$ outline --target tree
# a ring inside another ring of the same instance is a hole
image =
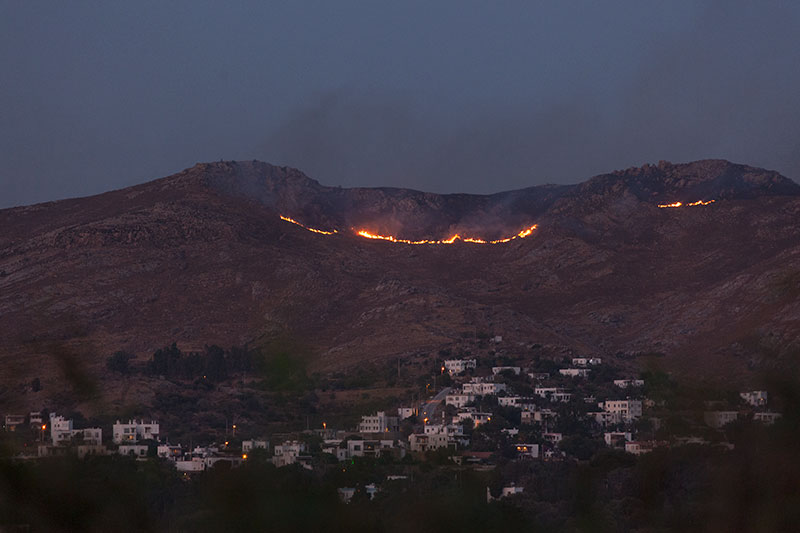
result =
[[[37,377],[32,380],[31,384],[31,388],[33,392],[38,392],[42,389],[40,379],[41,378]]]
[[[112,371],[118,372],[122,374],[128,374],[130,370],[129,364],[129,360],[134,358],[134,355],[124,351],[116,351],[111,357],[107,358],[107,368]]]

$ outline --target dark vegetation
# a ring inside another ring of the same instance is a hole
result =
[[[255,453],[241,468],[231,469],[222,464],[191,479],[182,479],[168,462],[155,459],[140,461],[118,456],[78,458],[69,457],[30,461],[0,460],[0,526],[30,526],[31,530],[112,531],[232,531],[253,530],[286,531],[520,531],[792,531],[800,516],[800,467],[794,457],[800,433],[794,418],[770,428],[741,423],[734,436],[735,450],[723,451],[707,446],[687,446],[659,450],[638,458],[605,448],[595,450],[587,461],[514,461],[500,456],[495,470],[479,472],[449,464],[444,455],[424,461],[358,458],[344,463],[320,462],[312,473],[299,467],[274,468],[263,453]],[[526,487],[524,493],[487,504],[487,487],[495,498],[510,481]],[[350,504],[340,503],[335,489],[346,486],[358,489]],[[370,502],[363,489],[370,482],[382,487],[375,499]],[[386,475],[401,473],[409,479],[386,481]]]

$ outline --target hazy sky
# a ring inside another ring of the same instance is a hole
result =
[[[677,162],[706,158],[724,158],[780,171],[800,181],[800,1],[682,1],[416,2],[263,2],[47,2],[0,0],[0,207],[97,193],[162,177],[199,162],[226,159],[258,159],[297,167],[324,184],[347,186],[400,186],[440,192],[491,192],[545,183],[572,183],[602,172],[665,159]]]

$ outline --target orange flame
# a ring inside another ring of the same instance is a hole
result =
[[[675,208],[682,207],[703,206],[708,205],[715,202],[715,200],[704,201],[700,200],[695,202],[684,204],[682,202],[678,202],[667,204],[658,204],[658,208]]]
[[[401,239],[394,236],[387,236],[374,233],[367,230],[354,230],[358,236],[374,240],[383,240],[396,243],[415,245],[431,245],[452,244],[459,240],[466,243],[483,244],[497,244],[506,243],[516,239],[520,239],[528,237],[539,227],[536,223],[512,236],[495,240],[487,240],[475,237],[464,237],[459,234],[454,234],[449,239],[435,240],[415,240]],[[281,220],[292,223],[312,232],[325,235],[331,235],[339,233],[338,230],[328,231],[318,229],[307,226],[288,216],[279,215]]]
[[[422,245],[431,244],[435,245],[446,244],[452,244],[459,240],[466,243],[485,244],[497,244],[509,242],[516,239],[520,239],[530,236],[539,226],[535,224],[510,237],[493,240],[487,240],[474,237],[466,237],[456,234],[447,239],[441,240],[419,240],[415,241],[406,239],[401,239],[391,235],[387,236],[377,234],[364,230],[358,230],[357,235],[366,238],[376,240],[384,240],[397,243],[416,245]]]
[[[331,235],[339,232],[337,230],[329,231],[322,230],[309,227],[289,217],[283,215],[279,215],[282,220],[292,223],[312,232],[325,235]]]

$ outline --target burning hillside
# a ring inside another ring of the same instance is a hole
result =
[[[396,243],[412,245],[432,245],[453,244],[458,241],[475,244],[500,244],[528,237],[537,229],[538,225],[534,224],[526,228],[511,236],[498,239],[490,240],[474,237],[463,236],[459,234],[455,234],[446,239],[438,240],[432,240],[428,239],[418,240],[403,239],[390,235],[381,235],[362,229],[358,230],[352,229],[355,235],[365,238],[375,240],[382,240]],[[332,235],[340,232],[335,229],[331,231],[322,230],[305,225],[290,217],[284,215],[280,215],[281,220],[297,225],[308,231],[325,235]]]
[[[700,200],[695,202],[689,203],[676,202],[668,204],[659,204],[658,207],[663,209],[664,208],[694,207],[695,206],[706,206],[716,202],[713,200],[706,201]]]

